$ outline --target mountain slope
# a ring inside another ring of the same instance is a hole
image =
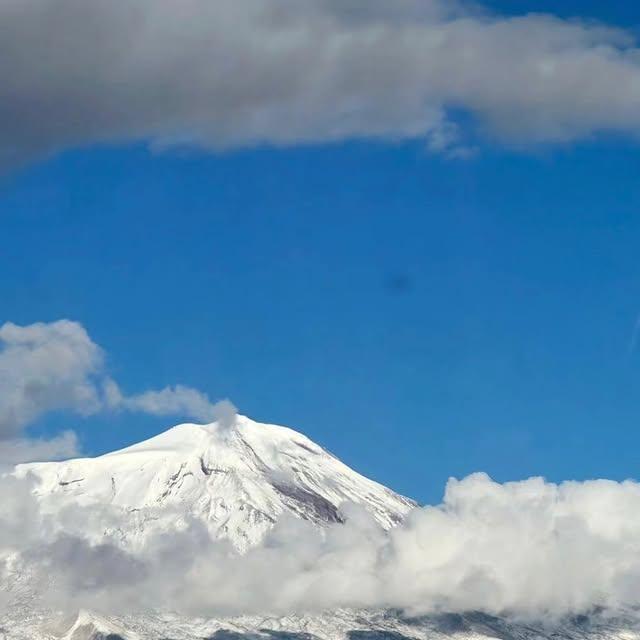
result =
[[[257,423],[243,416],[236,416],[232,424],[216,423],[208,425],[182,424],[144,442],[97,458],[23,465],[17,468],[17,475],[33,474],[38,480],[37,493],[44,509],[56,510],[68,504],[110,506],[123,516],[112,533],[129,545],[143,544],[148,533],[184,526],[191,517],[204,522],[215,539],[228,539],[239,551],[257,543],[284,512],[321,526],[342,520],[340,506],[348,502],[363,506],[384,528],[389,528],[401,520],[415,503],[358,474],[300,433],[284,427]],[[105,531],[96,531],[98,539]]]

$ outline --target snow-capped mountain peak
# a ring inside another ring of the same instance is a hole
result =
[[[259,542],[282,514],[288,513],[321,526],[342,520],[340,506],[348,502],[361,505],[386,529],[399,522],[415,503],[358,474],[305,436],[289,428],[254,422],[243,415],[206,425],[182,424],[148,440],[103,456],[59,462],[22,465],[17,469],[18,476],[30,472],[38,478],[37,493],[44,506],[77,503],[84,505],[108,505],[123,514],[122,522],[114,533],[129,544],[141,543],[149,532],[181,527],[194,517],[205,523],[214,538],[230,540],[240,551]]]

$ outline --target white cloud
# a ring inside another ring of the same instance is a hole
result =
[[[572,141],[604,130],[635,136],[640,132],[640,50],[632,33],[596,24],[541,15],[505,17],[449,0],[399,0],[393,3],[367,0],[244,0],[161,2],[153,0],[116,0],[106,3],[87,3],[80,0],[5,0],[0,3],[0,154],[9,160],[51,150],[103,141],[146,140],[155,145],[190,144],[213,148],[268,144],[285,145],[368,137],[386,139],[424,138],[435,151],[458,145],[450,115],[452,107],[472,113],[487,133],[510,143]]]
[[[24,438],[4,440],[0,440],[0,468],[4,465],[12,466],[18,463],[41,461],[62,460],[78,456],[80,452],[76,434],[70,430],[49,439],[35,438]]]
[[[292,613],[339,607],[398,607],[412,614],[477,610],[544,620],[590,610],[598,605],[611,609],[637,604],[640,575],[640,484],[630,481],[619,483],[605,480],[551,484],[539,478],[499,485],[481,473],[460,481],[450,480],[442,505],[415,509],[405,523],[385,534],[362,510],[346,508],[347,524],[334,524],[322,533],[306,522],[283,518],[263,544],[242,555],[235,555],[227,545],[210,541],[204,527],[195,522],[186,530],[161,534],[133,554],[106,536],[98,543],[85,539],[81,533],[101,522],[105,530],[114,527],[114,512],[97,508],[67,509],[60,517],[40,514],[11,478],[10,492],[21,497],[0,503],[0,551],[21,553],[20,563],[43,602],[74,609],[85,607],[121,614],[149,608],[192,615],[214,616],[257,613]]]
[[[103,352],[93,343],[82,326],[76,323],[64,320],[48,324],[38,323],[23,327],[10,323],[0,326],[0,437],[13,437],[20,433],[24,427],[33,422],[47,412],[68,409],[82,415],[89,415],[101,409],[101,400],[95,381],[104,368]]]
[[[23,438],[24,429],[50,412],[65,411],[85,416],[105,411],[123,410],[161,416],[176,416],[209,422],[215,420],[226,411],[227,404],[216,405],[202,392],[182,385],[157,391],[151,390],[135,395],[124,395],[115,381],[108,376],[104,352],[90,337],[81,324],[66,319],[50,323],[37,323],[27,326],[19,326],[10,322],[0,326],[0,462],[34,459],[40,453],[42,459],[76,453],[76,442],[68,433],[48,441]]]

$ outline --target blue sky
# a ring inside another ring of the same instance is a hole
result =
[[[640,306],[638,146],[628,134],[521,149],[482,140],[472,158],[458,159],[428,151],[421,140],[390,143],[357,141],[211,152],[199,150],[149,150],[146,144],[128,143],[63,151],[6,172],[0,186],[0,292],[4,319],[20,324],[68,318],[80,322],[108,354],[108,368],[130,392],[179,382],[203,390],[213,399],[229,397],[247,416],[300,429],[360,471],[422,501],[439,501],[446,478],[483,470],[501,482],[541,474],[552,480],[637,477],[636,451],[640,443],[640,347],[632,347]],[[84,419],[63,412],[31,425],[32,433],[50,433],[64,426],[76,429],[87,453],[100,453],[152,435],[177,420],[126,415],[106,415]],[[562,11],[635,27],[640,11],[632,2],[565,3]],[[555,2],[493,2],[499,11],[551,10]]]
[[[634,29],[640,25],[640,10],[636,3],[626,0],[612,0],[608,2],[603,2],[596,0],[565,0],[561,3],[550,0],[491,0],[482,4],[486,7],[505,14],[520,15],[529,12],[543,12],[566,18],[575,18],[599,20],[610,24]]]

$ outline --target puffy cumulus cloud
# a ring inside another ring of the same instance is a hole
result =
[[[23,327],[12,323],[6,323],[0,327],[0,436],[16,436],[27,425],[33,422],[45,413],[62,409],[72,409],[79,414],[88,415],[97,412],[101,406],[100,394],[96,382],[104,365],[102,351],[90,338],[82,326],[76,323],[64,320],[52,323],[38,323]]]
[[[203,525],[194,521],[189,528],[156,536],[134,552],[105,537],[97,544],[79,534],[89,521],[113,527],[117,514],[79,508],[63,514],[42,516],[29,500],[27,490],[18,492],[22,499],[0,502],[0,516],[10,524],[0,528],[1,558],[9,551],[19,554],[20,561],[11,566],[31,577],[31,585],[43,603],[60,607],[86,607],[119,614],[148,609],[169,610],[194,616],[302,612],[339,607],[395,607],[412,614],[476,610],[545,620],[598,607],[615,608],[638,604],[640,577],[640,484],[630,481],[619,483],[604,480],[550,484],[539,478],[507,484],[497,484],[481,473],[460,481],[450,480],[442,504],[415,509],[404,523],[385,533],[362,510],[345,506],[346,524],[335,524],[321,531],[302,521],[282,519],[262,543],[240,556],[224,543],[211,541]],[[5,567],[6,585],[10,585],[11,567]],[[20,530],[14,524],[22,519],[25,524]]]
[[[461,110],[471,113],[488,133],[511,143],[563,142],[605,131],[636,135],[640,130],[640,50],[632,33],[587,21],[565,20],[549,15],[501,16],[463,2],[447,0],[350,1],[324,0],[184,0],[176,3],[151,0],[115,0],[105,3],[88,3],[81,0],[1,0],[0,9],[0,153],[7,162],[37,153],[96,142],[147,140],[156,146],[186,144],[217,148],[263,144],[286,145],[357,138],[424,139],[433,150],[468,153],[451,113]]]
[[[108,376],[104,352],[91,338],[81,324],[67,320],[21,326],[8,322],[0,327],[0,463],[57,458],[75,454],[78,442],[70,432],[48,440],[36,440],[23,437],[24,429],[46,414],[57,411],[70,411],[82,417],[104,411],[129,411],[159,415],[173,415],[205,421],[212,421],[228,413],[228,403],[213,404],[204,393],[185,386],[146,391],[136,395],[124,395],[116,382]]]

